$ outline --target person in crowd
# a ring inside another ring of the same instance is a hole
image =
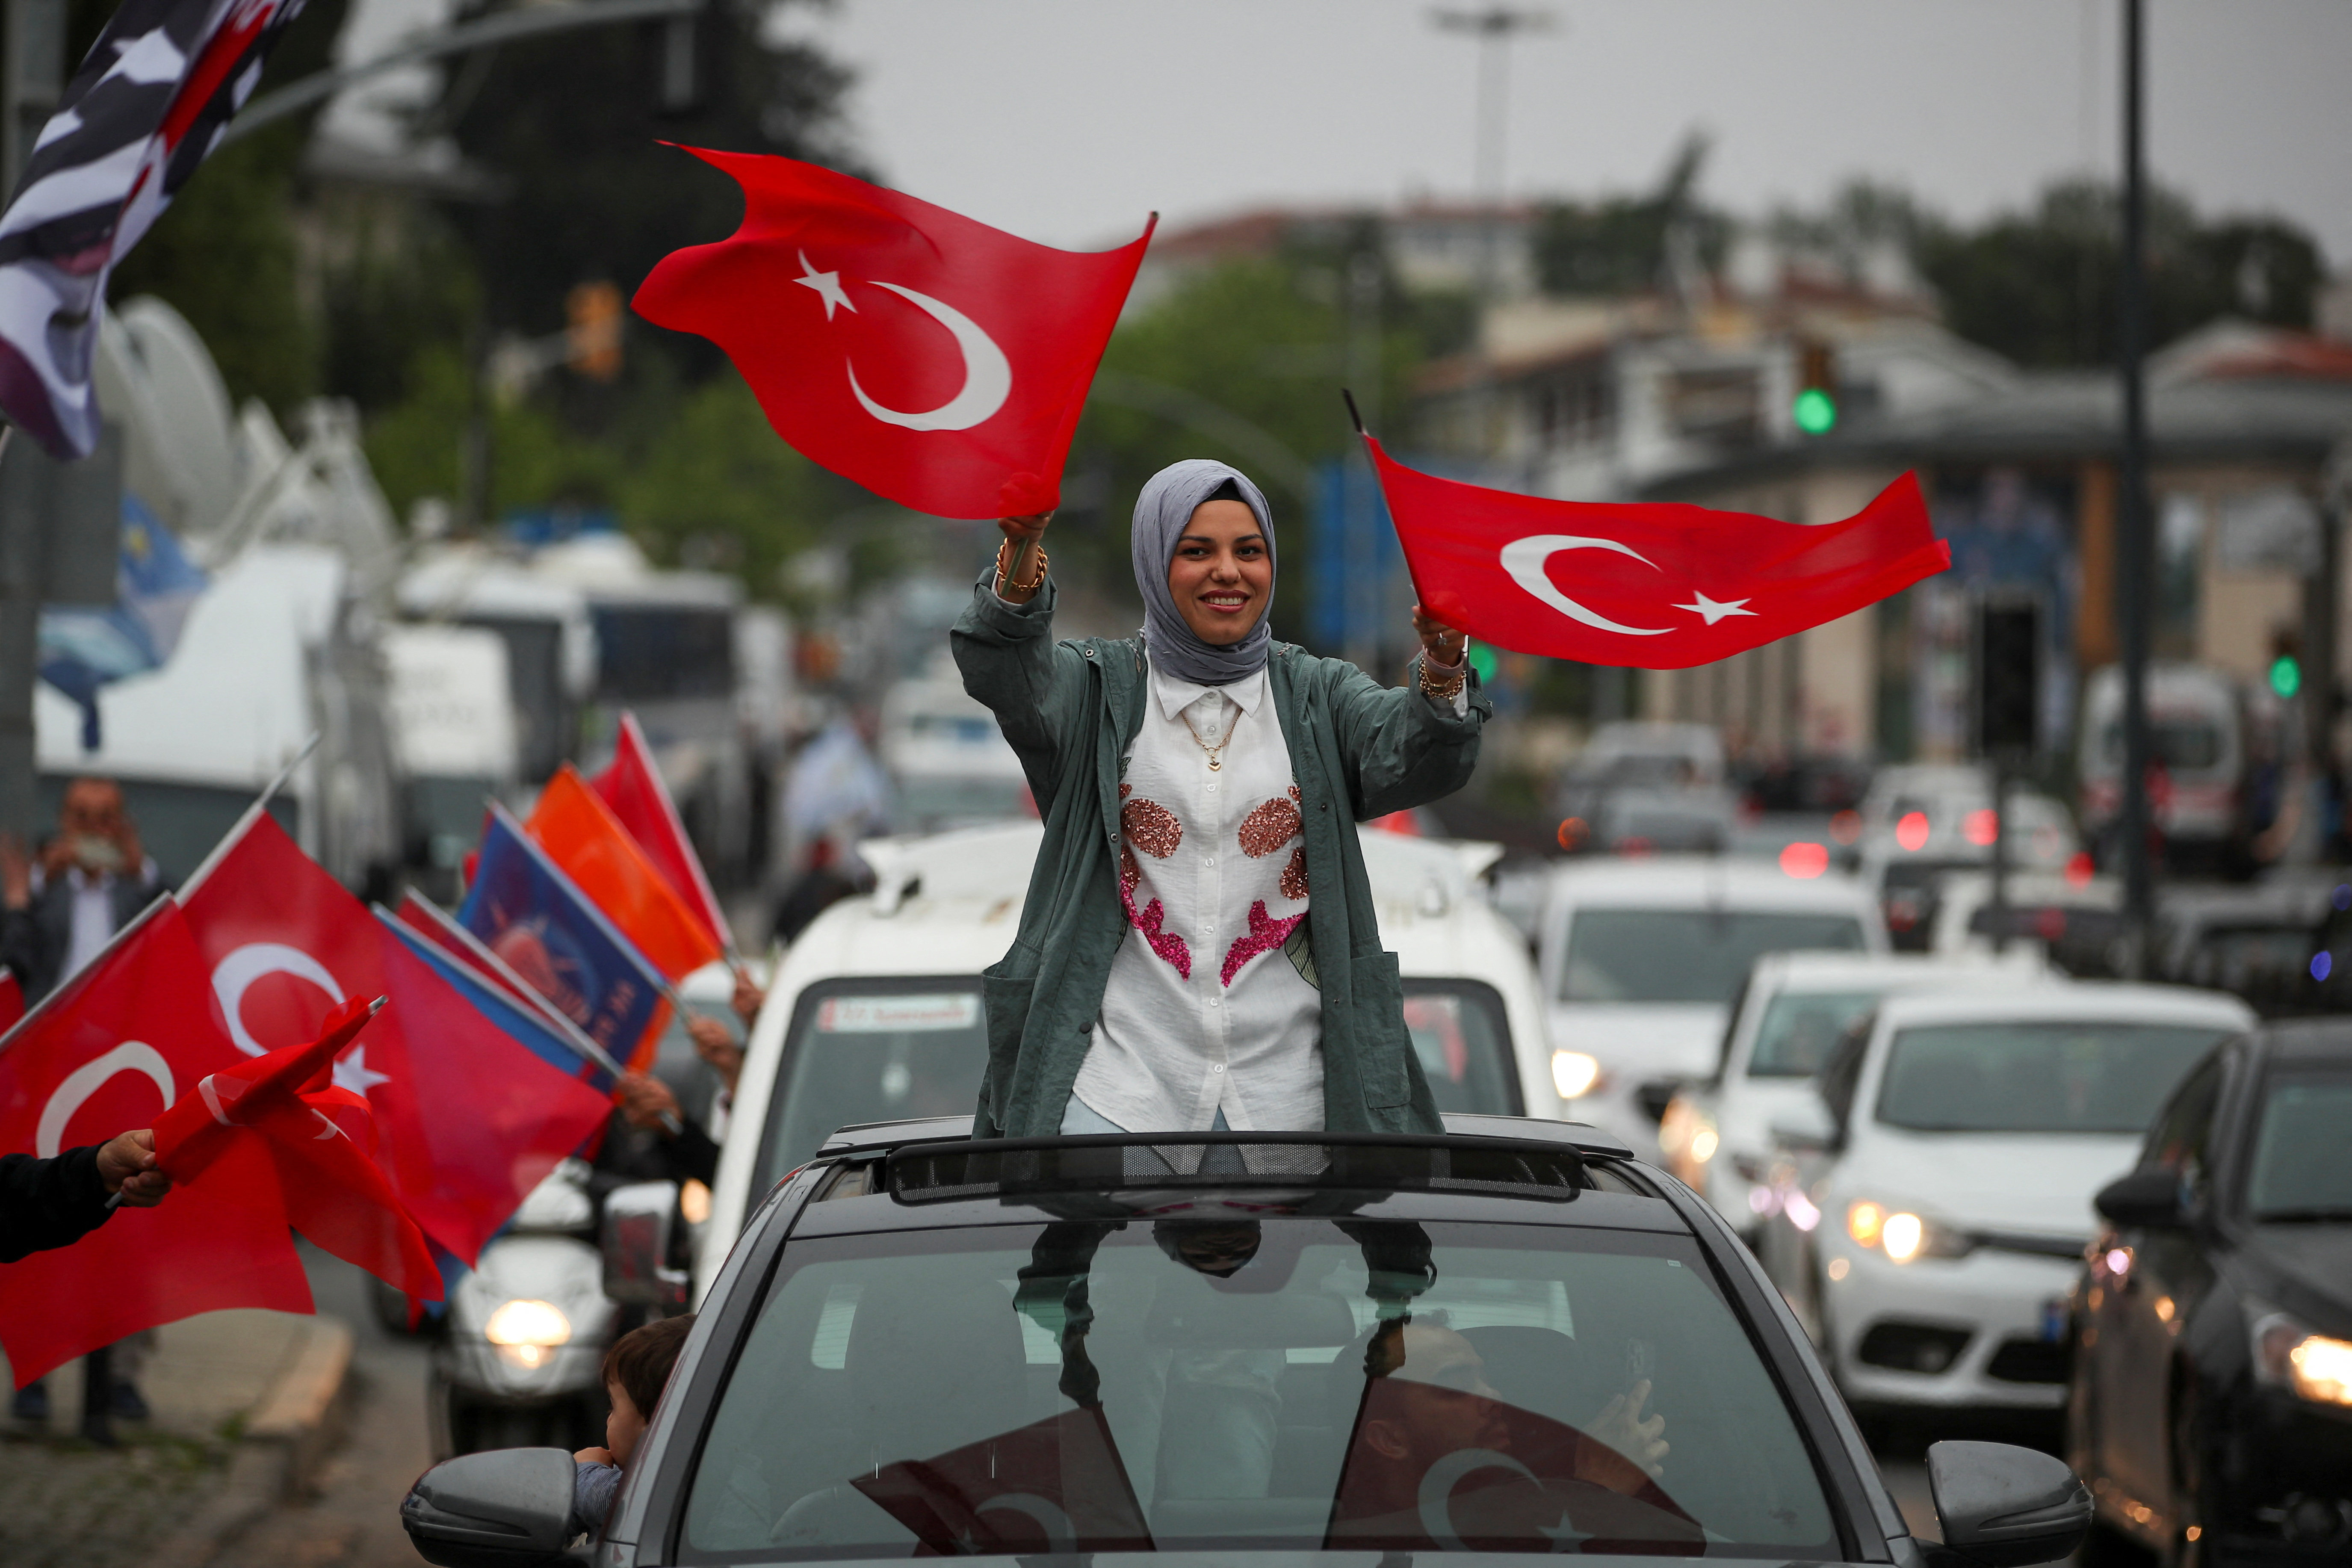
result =
[[[600,1533],[606,1523],[620,1484],[692,1328],[695,1318],[690,1314],[648,1323],[619,1337],[607,1352],[602,1370],[611,1408],[606,1426],[606,1444],[577,1450],[573,1505],[567,1534]]]
[[[81,776],[68,782],[61,795],[57,832],[33,859],[12,835],[0,839],[0,960],[16,974],[29,1007],[92,961],[124,926],[170,886],[146,852],[119,783],[107,777]],[[110,1358],[112,1414],[140,1421],[150,1414],[137,1377],[155,1338],[150,1330],[116,1344]],[[22,1421],[47,1420],[49,1403],[46,1382],[37,1381],[15,1393],[10,1413]]]
[[[0,839],[0,959],[16,972],[30,1005],[91,961],[122,927],[168,888],[154,861],[145,854],[119,783],[87,775],[68,782],[61,796],[58,831],[33,860],[13,837]]]
[[[1402,688],[1385,688],[1351,665],[1274,641],[1267,619],[1276,575],[1271,512],[1258,487],[1225,463],[1188,458],[1151,477],[1135,504],[1130,556],[1146,617],[1139,637],[1054,643],[1055,588],[1041,545],[1051,514],[1001,519],[1003,543],[950,637],[968,691],[994,712],[1045,818],[1045,836],[1014,944],[986,978],[991,1058],[975,1122],[981,1136],[1222,1130],[1438,1131],[1440,1120],[1405,1028],[1396,960],[1381,949],[1355,823],[1440,799],[1468,781],[1491,704],[1478,690],[1463,634],[1414,607],[1421,650]]]
[[[77,1147],[47,1159],[24,1153],[0,1154],[0,1263],[13,1263],[36,1251],[68,1246],[105,1222],[112,1211],[111,1198],[130,1206],[152,1207],[160,1203],[172,1185],[169,1176],[157,1167],[152,1131],[125,1131],[102,1144]]]

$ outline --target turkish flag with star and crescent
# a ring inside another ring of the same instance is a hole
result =
[[[123,931],[108,950],[48,997],[0,1046],[0,1149],[49,1157],[156,1123],[168,1107],[206,1076],[244,1060],[221,1031],[207,994],[205,967],[177,906],[165,898]],[[121,1207],[79,1242],[0,1266],[0,1338],[18,1387],[76,1357],[139,1331],[202,1312],[241,1307],[310,1313],[313,1298],[283,1220],[205,1191],[175,1188],[157,1208]]]
[[[1097,364],[1150,237],[1104,253],[1071,253],[1032,243],[916,198],[793,159],[685,148],[737,180],[746,198],[743,222],[730,238],[670,253],[647,275],[632,302],[646,321],[719,343],[748,382],[780,437],[802,454],[888,500],[935,516],[976,520],[1053,509],[1066,452]]]
[[[426,1236],[468,1266],[537,1184],[606,1117],[604,1097],[502,1030],[411,952],[263,812],[254,812],[193,880],[182,898],[214,998],[237,1051],[249,1057],[311,1040],[331,1008],[348,1001],[388,994],[394,1005],[333,1063],[333,1083],[365,1099],[379,1132],[375,1161]]]
[[[1449,626],[1511,651],[1603,665],[1670,670],[1715,662],[1862,609],[1949,566],[1949,547],[1934,537],[1916,478],[1906,472],[1851,519],[1816,526],[1681,503],[1586,503],[1530,497],[1445,479],[1404,467],[1365,437],[1423,606]]]

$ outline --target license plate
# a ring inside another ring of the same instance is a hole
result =
[[[2044,1301],[2042,1308],[2041,1321],[2042,1342],[2055,1343],[2066,1338],[2068,1327],[2067,1303],[2064,1298],[2053,1298]]]

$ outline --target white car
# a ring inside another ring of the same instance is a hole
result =
[[[2011,985],[2050,976],[2039,955],[2024,943],[1999,964],[1988,958],[1938,960],[1915,955],[1812,952],[1769,954],[1757,960],[1733,1007],[1713,1076],[1685,1085],[1669,1103],[1657,1132],[1666,1168],[1706,1197],[1736,1230],[1750,1239],[1779,1200],[1771,1176],[1775,1155],[1773,1125],[1818,1103],[1813,1081],[1844,1036],[1891,994]]]
[[[980,975],[1013,941],[1042,829],[1034,820],[920,837],[867,840],[858,847],[878,879],[873,894],[843,900],[823,913],[784,955],[750,1042],[707,1224],[697,1239],[696,1292],[705,1289],[760,1198],[843,1125],[972,1113],[987,1054]],[[1440,1110],[1559,1118],[1565,1109],[1553,1089],[1542,999],[1520,935],[1482,899],[1476,876],[1501,853],[1496,846],[1423,840],[1368,830],[1360,836],[1384,945],[1399,956],[1407,1025]]]
[[[2096,1227],[2092,1194],[2133,1163],[2147,1124],[2177,1082],[2218,1043],[2253,1026],[2252,1010],[2226,994],[2164,986],[2055,982],[1887,998],[1864,1041],[1842,1050],[1822,1076],[1811,1118],[1791,1113],[1778,1131],[1786,1143],[1822,1145],[1833,1158],[1810,1191],[1792,1191],[1769,1229],[1790,1228],[1798,1245],[1762,1247],[1766,1267],[1813,1332],[1849,1401],[1860,1405],[2058,1410],[2065,1403],[2068,1371],[2064,1300]]]
[[[1759,955],[1778,951],[1820,949],[1862,953],[1884,952],[1888,945],[1876,905],[1861,886],[1842,876],[1797,877],[1768,865],[1709,858],[1643,858],[1566,863],[1554,870],[1539,927],[1538,965],[1549,1007],[1555,1086],[1571,1119],[1599,1125],[1640,1151],[1654,1147],[1659,1118],[1676,1088],[1714,1070],[1730,1002]]]

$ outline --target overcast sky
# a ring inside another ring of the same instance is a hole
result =
[[[793,7],[786,28],[816,40],[859,74],[850,104],[858,142],[890,184],[1041,241],[1088,248],[1132,235],[1151,207],[1177,225],[1267,202],[1392,201],[1416,194],[1465,195],[1473,182],[1477,44],[1434,29],[1425,0],[836,0],[828,12]],[[1689,127],[1714,134],[1705,194],[1739,212],[1817,199],[1856,173],[1897,180],[1962,218],[2022,204],[2052,176],[2116,166],[2117,0],[1542,0],[1555,25],[1511,49],[1507,188],[1518,195],[1588,195],[1649,185]],[[2352,258],[2352,6],[2342,0],[2154,0],[2149,8],[2152,168],[2208,212],[2281,212],[2317,233],[2335,268]]]

